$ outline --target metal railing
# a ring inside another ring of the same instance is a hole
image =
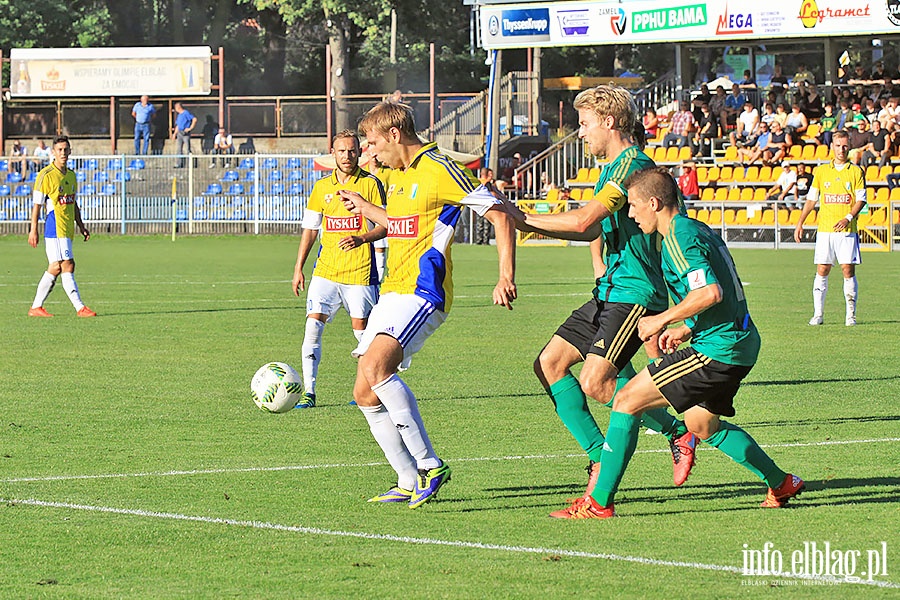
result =
[[[523,185],[507,190],[516,199],[533,199],[542,197],[548,186],[565,187],[568,180],[573,179],[581,168],[590,168],[596,166],[596,160],[587,151],[584,144],[575,131],[524,162],[515,169],[513,181],[521,181]]]

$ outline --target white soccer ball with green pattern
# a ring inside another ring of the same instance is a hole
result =
[[[302,397],[304,391],[300,375],[289,365],[279,362],[271,362],[262,366],[251,379],[251,396],[256,405],[262,410],[273,413],[283,413],[291,410]]]

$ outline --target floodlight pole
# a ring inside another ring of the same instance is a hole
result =
[[[429,94],[430,108],[430,125],[429,129],[432,140],[434,139],[435,111],[436,94],[435,91],[435,45],[432,41],[430,44],[430,90]]]
[[[329,152],[331,151],[331,141],[333,136],[332,115],[333,90],[332,87],[332,60],[330,46],[326,43],[325,49],[326,97],[326,145]]]

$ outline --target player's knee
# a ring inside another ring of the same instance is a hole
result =
[[[604,404],[611,400],[615,391],[616,381],[614,377],[610,377],[608,373],[591,371],[583,368],[580,379],[582,388],[588,396]]]
[[[47,272],[54,276],[60,275],[62,271],[62,266],[61,262],[53,262],[48,265]]]

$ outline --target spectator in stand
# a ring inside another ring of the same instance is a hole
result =
[[[833,114],[833,106],[829,101],[824,108],[824,114],[820,120],[820,132],[817,138],[820,144],[824,144],[830,146],[833,132],[836,130],[837,117]]]
[[[886,181],[887,185],[890,190],[894,189],[896,187],[900,187],[900,173],[891,173],[886,175]]]
[[[795,194],[796,189],[797,175],[793,170],[789,162],[785,160],[782,164],[782,172],[774,184],[766,193],[766,199],[777,198],[774,208],[800,208],[802,205],[798,200]]]
[[[146,95],[142,95],[137,103],[134,104],[131,114],[135,120],[134,131],[134,140],[135,154],[140,155],[142,154],[147,155],[150,148],[151,129],[153,118],[157,111],[153,104],[149,102],[149,97]]]
[[[695,121],[699,122],[702,115],[701,108],[701,104],[708,103],[712,99],[712,95],[708,88],[708,84],[703,83],[700,88],[700,92],[692,100],[692,113],[694,116]]]
[[[645,138],[648,140],[654,139],[657,135],[659,130],[659,120],[656,112],[654,108],[648,107],[645,112],[643,119],[643,123],[645,130]]]
[[[889,164],[892,156],[892,148],[890,136],[886,130],[882,129],[879,121],[876,120],[871,123],[871,130],[869,133],[869,141],[863,148],[860,165],[864,169],[870,165],[876,163],[879,168]]]
[[[848,160],[855,165],[859,165],[862,157],[863,149],[869,142],[869,134],[867,130],[868,121],[860,115],[855,115],[853,123],[846,128],[849,145]]]
[[[774,68],[774,72],[770,82],[770,91],[774,92],[776,97],[773,105],[781,102],[785,102],[785,97],[788,90],[788,78],[783,74],[783,70],[781,64],[776,64]]]
[[[35,168],[36,172],[48,165],[53,158],[51,149],[47,147],[43,140],[36,141],[36,146],[31,161]]]
[[[795,103],[792,107],[791,113],[787,115],[784,129],[797,143],[801,143],[801,139],[808,129],[808,121],[806,115],[801,112],[800,105]]]
[[[798,170],[796,184],[796,196],[799,203],[805,203],[807,194],[811,188],[813,179],[813,175],[805,163],[798,163],[797,168]]]
[[[878,119],[881,122],[882,128],[887,129],[890,133],[897,129],[898,121],[898,117],[900,117],[900,98],[894,96],[889,99],[887,105],[879,112]]]
[[[793,137],[783,129],[776,119],[772,124],[771,134],[767,144],[763,149],[762,157],[764,165],[774,166],[778,164],[786,158],[790,147],[793,143]]]
[[[731,145],[739,147],[751,146],[753,143],[752,137],[756,134],[759,121],[759,114],[757,110],[750,101],[745,101],[743,107],[743,111],[736,120],[736,125],[735,129],[729,136]]]
[[[861,109],[861,114],[868,120],[870,124],[877,119],[877,116],[880,109],[876,104],[875,100],[869,97],[867,97],[864,104]]]
[[[871,73],[870,78],[873,82],[880,83],[882,84],[890,80],[888,75],[885,70],[883,62],[879,60],[874,65]]]
[[[775,117],[774,104],[770,102],[766,102],[763,107],[763,113],[760,117],[760,122],[768,125],[772,125],[771,124]]]
[[[738,116],[744,106],[748,101],[746,96],[742,93],[739,84],[735,83],[732,87],[732,93],[725,98],[724,116],[721,121],[723,127],[727,125],[735,124]]]
[[[8,173],[16,172],[21,173],[24,178],[27,172],[27,149],[18,139],[13,142],[12,150],[8,162]]]
[[[679,106],[680,110],[674,113],[670,120],[670,127],[663,140],[663,146],[667,148],[676,145],[680,148],[690,145],[690,135],[695,129],[696,124],[692,113],[690,110],[690,104],[686,101],[680,101]]]
[[[708,157],[712,157],[713,142],[718,136],[718,122],[715,114],[710,111],[710,107],[707,103],[703,103],[700,108],[701,110],[701,116],[697,124],[697,132],[694,141],[695,153],[693,158]]]
[[[824,110],[822,97],[819,93],[815,85],[810,85],[808,94],[800,98],[798,102],[801,110],[808,120],[816,120],[821,118]]]
[[[677,178],[678,186],[683,196],[686,203],[699,200],[700,192],[698,178],[696,170],[696,164],[692,161],[685,161],[682,167],[682,174]]]
[[[770,137],[770,132],[768,126],[764,123],[760,123],[758,127],[758,135],[752,138],[752,141],[746,146],[738,148],[737,157],[741,165],[746,166],[751,164],[761,157]]]
[[[184,168],[185,164],[184,154],[190,155],[191,151],[191,133],[197,125],[197,119],[194,115],[184,108],[180,102],[175,102],[174,109],[176,114],[173,132],[172,133],[172,139],[177,141],[177,147],[176,154],[180,155],[174,168]]]
[[[507,166],[503,170],[500,178],[496,183],[497,188],[502,192],[508,189],[522,189],[522,173],[519,174],[517,179],[515,172],[516,168],[522,163],[522,157],[520,153],[516,152],[507,162]]]
[[[783,129],[786,125],[787,119],[787,114],[786,107],[782,102],[776,105],[774,121],[777,121]]]
[[[888,100],[892,97],[896,95],[896,91],[894,85],[892,81],[888,79],[884,83],[880,88],[878,92],[878,100]]]
[[[723,86],[720,85],[716,87],[715,93],[709,102],[710,110],[716,117],[721,128],[721,135],[725,135],[726,131],[726,123],[725,103],[727,99],[727,95]]]
[[[854,113],[848,100],[843,97],[840,101],[840,111],[835,115],[836,121],[835,130],[841,130],[845,129],[853,123]]]
[[[739,87],[748,98],[755,95],[757,89],[757,85],[749,69],[744,69],[742,80],[738,83]]]
[[[806,64],[800,63],[798,66],[798,70],[795,74],[792,79],[792,84],[797,85],[801,82],[805,82],[808,84],[814,84],[815,80],[814,76],[811,71],[809,71]]]
[[[213,157],[209,167],[214,167],[215,163],[215,155],[222,156],[220,165],[224,168],[226,165],[226,160],[230,164],[232,159],[229,157],[235,153],[232,135],[227,133],[225,127],[219,127],[216,135],[214,139],[213,152]]]
[[[854,71],[848,80],[848,84],[869,84],[871,79],[863,64],[857,63],[854,68]]]
[[[201,151],[205,154],[215,155],[215,140],[219,127],[218,123],[216,123],[211,115],[207,114],[205,118],[205,123],[201,131]],[[211,166],[214,166],[215,160],[213,157],[211,160]]]

